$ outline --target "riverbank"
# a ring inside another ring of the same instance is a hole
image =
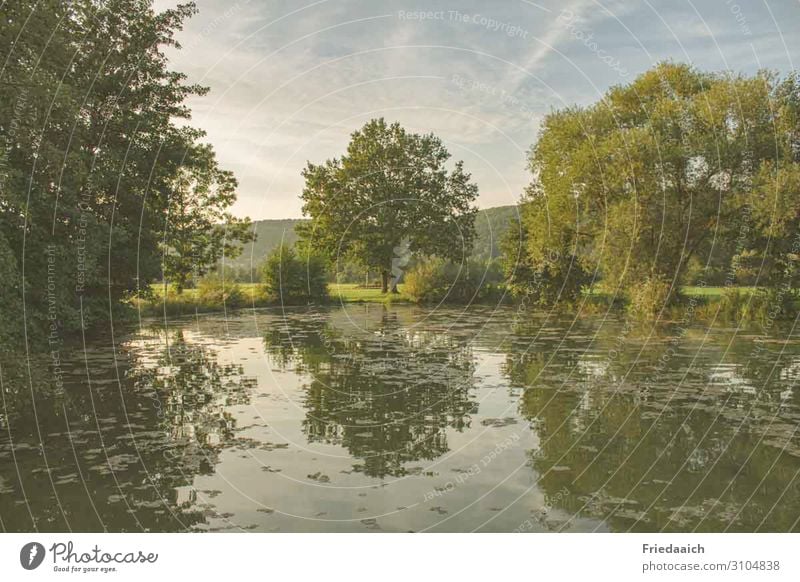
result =
[[[229,288],[225,294],[219,293],[210,296],[202,294],[198,288],[186,289],[180,294],[171,288],[165,290],[162,285],[152,285],[152,297],[137,299],[132,302],[142,316],[181,315],[215,312],[245,308],[280,306],[280,301],[274,301],[267,297],[260,283],[237,283]],[[410,298],[402,293],[402,285],[399,294],[382,294],[380,288],[365,288],[356,284],[329,284],[328,289],[331,303],[379,303],[386,304],[411,302]]]
[[[778,301],[765,290],[753,287],[710,287],[688,286],[681,289],[681,296],[677,303],[665,308],[658,317],[662,322],[686,320],[686,311],[691,310],[691,320],[721,322],[739,321],[759,323],[769,320],[789,319],[797,306],[793,296],[782,298]],[[198,289],[187,289],[178,295],[172,288],[167,293],[161,285],[153,285],[151,298],[134,300],[133,304],[142,316],[175,316],[274,306],[282,304],[267,297],[260,283],[240,283],[214,293],[205,293]],[[355,284],[329,284],[328,288],[330,304],[360,303],[395,304],[415,303],[404,292],[401,284],[398,294],[382,294],[379,288],[368,288]],[[623,304],[620,300],[615,302],[610,296],[596,292],[590,294],[580,308],[581,314],[588,315],[613,308],[612,302],[621,308]],[[568,310],[575,306],[560,304],[555,309]]]

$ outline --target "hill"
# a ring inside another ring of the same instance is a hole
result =
[[[285,219],[275,220],[269,219],[254,221],[254,228],[258,238],[255,242],[246,244],[241,255],[236,259],[227,262],[228,269],[235,272],[240,271],[249,271],[251,266],[257,268],[269,253],[281,243],[292,244],[298,239],[295,229],[296,225],[308,219]],[[479,210],[475,220],[476,238],[473,252],[473,256],[480,259],[494,258],[499,256],[499,246],[501,238],[508,228],[512,218],[516,217],[517,207],[512,205]],[[249,280],[249,274],[243,280]]]
[[[500,254],[499,246],[503,237],[508,230],[512,220],[517,218],[519,208],[515,205],[509,205],[480,210],[475,219],[476,238],[472,256],[480,259],[497,258]]]
[[[267,219],[252,222],[257,236],[255,242],[244,244],[242,255],[228,263],[234,267],[245,267],[251,265],[257,266],[261,264],[266,256],[283,242],[289,245],[294,244],[298,237],[294,230],[296,225],[306,221],[305,219],[281,219],[277,220]]]

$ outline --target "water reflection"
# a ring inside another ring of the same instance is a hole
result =
[[[800,374],[800,343],[786,331],[765,335],[698,326],[638,328],[618,318],[584,318],[475,307],[465,310],[366,305],[332,309],[242,312],[233,317],[209,315],[133,332],[115,343],[99,338],[82,350],[61,353],[57,374],[50,354],[31,362],[3,360],[0,420],[0,528],[7,531],[167,531],[241,529],[265,531],[722,531],[787,531],[800,529],[800,397],[795,387]]]
[[[309,441],[343,446],[358,462],[352,468],[371,477],[400,476],[407,474],[407,463],[434,459],[448,451],[447,428],[462,431],[470,426],[470,414],[477,406],[469,396],[473,383],[474,362],[471,349],[450,336],[417,330],[410,330],[401,323],[395,313],[384,310],[378,316],[361,323],[365,328],[355,329],[349,324],[349,335],[326,317],[304,315],[287,321],[285,325],[268,333],[264,341],[268,351],[284,369],[290,368],[302,373],[308,378],[303,399],[306,415],[302,428]]]
[[[156,330],[129,344],[124,353],[117,353],[110,347],[99,346],[88,349],[85,354],[65,355],[62,362],[62,383],[54,380],[45,361],[30,366],[34,376],[26,387],[25,369],[4,367],[5,410],[7,430],[0,441],[0,459],[3,469],[0,515],[4,529],[11,531],[179,531],[206,520],[202,508],[192,507],[192,495],[186,493],[197,475],[212,473],[220,451],[231,438],[235,422],[225,408],[233,403],[247,402],[254,379],[243,377],[239,366],[218,364],[215,350],[187,339],[188,332],[178,331],[169,334]]]
[[[722,331],[700,341],[690,337],[671,342],[669,332],[649,343],[646,335],[628,336],[623,345],[607,341],[621,332],[606,324],[605,334],[595,342],[591,353],[581,353],[568,338],[556,355],[542,351],[508,355],[506,372],[511,382],[525,387],[519,411],[532,422],[541,440],[540,448],[530,451],[531,464],[539,474],[538,483],[554,501],[554,505],[572,516],[594,516],[620,531],[797,531],[800,514],[800,439],[798,433],[798,404],[793,389],[798,359],[796,345],[784,345],[783,355]]]

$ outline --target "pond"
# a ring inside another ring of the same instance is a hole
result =
[[[566,314],[524,312],[514,307],[425,308],[406,305],[352,304],[343,306],[245,311],[160,322],[147,320],[119,335],[88,340],[85,349],[58,352],[3,365],[0,419],[0,527],[5,531],[253,531],[285,532],[800,531],[800,398],[796,384],[800,371],[800,340],[787,330],[736,330],[693,323],[652,326],[634,325],[618,314],[575,319]]]

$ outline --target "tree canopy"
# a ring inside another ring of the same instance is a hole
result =
[[[793,281],[797,275],[789,236],[798,225],[798,165],[800,150],[798,118],[799,86],[795,75],[782,80],[765,71],[754,76],[704,73],[684,64],[662,63],[627,85],[614,87],[595,105],[557,110],[545,118],[538,141],[529,154],[533,179],[524,196],[520,261],[507,261],[509,273],[516,267],[528,280],[537,277],[548,282],[535,288],[549,299],[576,296],[584,285],[599,282],[608,292],[629,297],[656,297],[655,304],[662,305],[674,298],[685,279],[690,260],[699,260],[701,274],[721,257],[734,271],[745,264],[744,258],[757,259],[760,284],[776,285],[790,274]]]
[[[181,278],[188,265],[172,258],[184,255],[182,246],[191,249],[193,268],[205,269],[212,256],[244,233],[224,210],[234,201],[234,179],[218,168],[212,150],[200,144],[203,132],[186,124],[191,115],[185,99],[207,92],[204,87],[187,83],[184,75],[169,69],[164,49],[178,46],[173,35],[196,10],[190,3],[156,14],[147,0],[76,0],[72,2],[23,0],[4,4],[0,37],[3,65],[0,75],[0,260],[6,290],[15,297],[5,302],[24,305],[24,322],[19,311],[3,314],[2,326],[21,336],[21,325],[28,326],[29,337],[44,334],[60,340],[63,332],[93,326],[119,310],[123,300],[163,275]],[[232,223],[227,234],[219,230],[217,221]]]
[[[303,212],[313,220],[298,227],[304,239],[334,260],[342,258],[357,259],[366,266],[381,271],[383,292],[388,291],[390,276],[395,271],[394,288],[397,282],[397,263],[405,252],[459,259],[469,255],[474,236],[474,221],[476,210],[472,205],[479,191],[459,160],[449,172],[446,165],[450,156],[440,139],[431,134],[423,135],[409,133],[397,123],[387,124],[383,118],[369,122],[353,134],[345,155],[318,165],[310,162],[304,171]]]

